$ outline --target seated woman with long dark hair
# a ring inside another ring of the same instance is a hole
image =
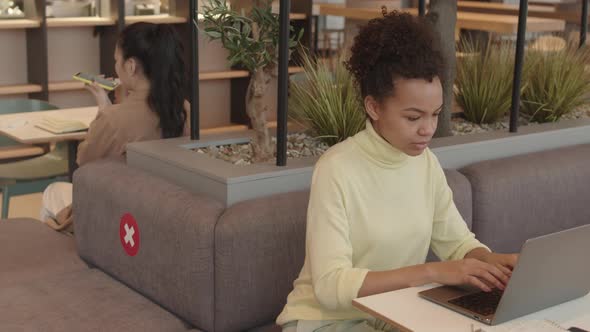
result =
[[[142,22],[130,25],[123,30],[117,42],[114,54],[115,62],[115,70],[120,82],[118,98],[120,103],[112,105],[105,91],[94,84],[87,87],[95,97],[99,106],[99,111],[96,118],[91,124],[86,138],[78,147],[76,163],[81,166],[96,160],[111,157],[123,157],[126,152],[126,144],[132,142],[177,137],[188,134],[188,115],[184,97],[185,85],[185,65],[182,57],[183,47],[173,27]],[[72,183],[56,183],[49,186],[43,194],[43,205],[40,219],[57,230],[65,229],[71,222]]]

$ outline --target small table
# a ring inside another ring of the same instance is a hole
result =
[[[98,106],[87,107],[63,109],[48,111],[29,112],[0,115],[0,134],[8,137],[18,142],[26,144],[42,144],[64,142],[68,142],[68,172],[71,181],[73,173],[76,168],[76,156],[78,143],[86,137],[87,131],[64,134],[54,134],[34,126],[47,116],[55,116],[80,121],[88,125],[95,119],[98,111]]]
[[[573,326],[585,329],[590,331],[590,295],[539,311],[496,326],[488,326],[434,303],[419,297],[419,292],[439,285],[432,284],[427,286],[416,287],[355,299],[353,302],[353,306],[378,318],[391,325],[399,328],[403,331],[418,331],[468,332],[479,329],[486,332],[528,331],[520,328],[546,320],[550,320],[566,328]]]
[[[458,11],[456,25],[456,29],[479,30],[503,34],[515,34],[518,30],[518,15],[500,15]],[[367,20],[382,17],[381,9],[375,8],[357,8],[329,5],[320,5],[320,15],[328,15],[339,16],[355,20]],[[528,17],[526,32],[546,32],[563,31],[565,28],[565,20],[534,17]],[[407,12],[413,15],[417,15],[418,11],[414,8],[405,8],[398,11]]]

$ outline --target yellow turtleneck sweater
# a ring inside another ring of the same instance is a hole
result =
[[[484,247],[468,229],[453,202],[452,195],[441,167],[433,153],[427,149],[420,156],[412,157],[394,148],[375,132],[368,120],[365,130],[328,150],[316,164],[312,179],[310,200],[308,206],[305,262],[284,309],[277,319],[279,325],[298,320],[345,320],[368,318],[365,314],[352,307],[352,300],[356,298],[368,271],[390,270],[424,263],[429,247],[443,260],[461,259],[470,251],[478,247]]]

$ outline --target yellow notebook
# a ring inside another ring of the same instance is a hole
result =
[[[42,119],[39,123],[35,125],[37,127],[55,134],[62,134],[75,132],[84,131],[88,129],[88,125],[80,121],[61,118],[53,116],[47,116]]]

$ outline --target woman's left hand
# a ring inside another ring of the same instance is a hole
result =
[[[518,254],[503,254],[488,252],[479,259],[485,262],[493,265],[497,267],[506,274],[511,275],[512,271],[516,265],[518,258]]]
[[[467,254],[464,258],[473,258],[493,265],[500,269],[504,273],[509,276],[512,274],[512,271],[516,265],[519,255],[517,254],[503,254],[495,253],[491,252],[484,248],[476,248]]]

